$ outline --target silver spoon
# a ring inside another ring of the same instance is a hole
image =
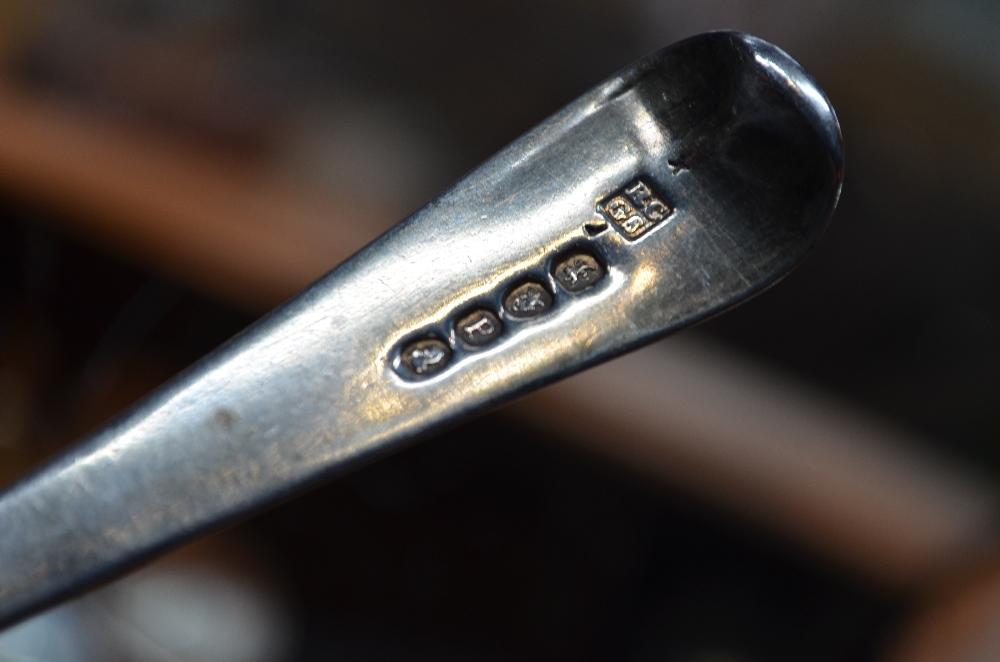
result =
[[[718,31],[688,39],[640,60],[554,115],[336,269],[60,458],[13,486],[0,497],[0,624],[9,624],[192,537],[522,394],[718,313],[778,281],[817,240],[837,203],[842,175],[841,136],[834,112],[816,83],[787,54],[755,37]]]

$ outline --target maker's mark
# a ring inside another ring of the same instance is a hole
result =
[[[673,213],[673,209],[642,179],[636,179],[598,205],[598,209],[630,240],[639,238]]]

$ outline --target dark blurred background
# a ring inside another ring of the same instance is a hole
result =
[[[165,558],[114,584],[0,634],[0,659],[85,662],[109,660],[661,660],[689,662],[1000,660],[1000,259],[1000,6],[985,0],[821,0],[518,0],[480,2],[377,0],[6,0],[0,4],[0,484],[7,484],[119,412],[365,244],[546,116],[641,55],[708,28],[742,29],[772,41],[803,63],[826,90],[841,119],[848,163],[840,207],[821,245],[792,276],[751,302],[694,330],[399,453]],[[649,417],[627,420],[602,401],[601,379],[643,385]],[[568,392],[595,404],[584,414],[566,406]]]

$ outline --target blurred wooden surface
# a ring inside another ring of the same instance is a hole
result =
[[[239,156],[181,141],[140,126],[106,118],[66,102],[27,93],[10,83],[0,85],[0,186],[8,196],[57,213],[68,222],[63,229],[211,294],[254,310],[267,310],[314,280],[374,238],[370,228],[382,226],[393,210],[380,208],[377,200],[328,199],[317,192],[272,178],[263,166]]]
[[[908,435],[818,395],[804,396],[798,383],[745,365],[738,357],[710,350],[686,354],[668,343],[584,374],[515,405],[508,411],[537,425],[574,433],[582,444],[712,500],[878,582],[915,591],[960,573],[990,550],[996,538],[998,493],[969,473],[924,454]],[[151,128],[103,116],[55,96],[30,93],[8,82],[0,86],[0,185],[6,197],[59,213],[63,230],[217,297],[262,312],[300,289],[370,241],[400,211],[379,205],[378,198],[333,196],[276,175],[266,162],[194,143]],[[643,408],[608,402],[609,385],[640,403]]]

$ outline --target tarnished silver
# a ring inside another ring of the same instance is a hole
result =
[[[63,456],[13,487],[0,497],[0,622],[8,624],[212,527],[510,399],[722,311],[769,286],[789,270],[816,241],[835,207],[841,180],[841,139],[835,113],[813,80],[780,49],[739,33],[710,33],[678,43],[634,64],[559,112],[293,299]],[[602,276],[575,293],[556,283],[554,262],[576,251],[600,260]],[[497,337],[477,347],[461,342],[454,326],[477,309],[497,316]],[[537,298],[508,296],[525,283],[533,283],[550,297],[536,316]]]

